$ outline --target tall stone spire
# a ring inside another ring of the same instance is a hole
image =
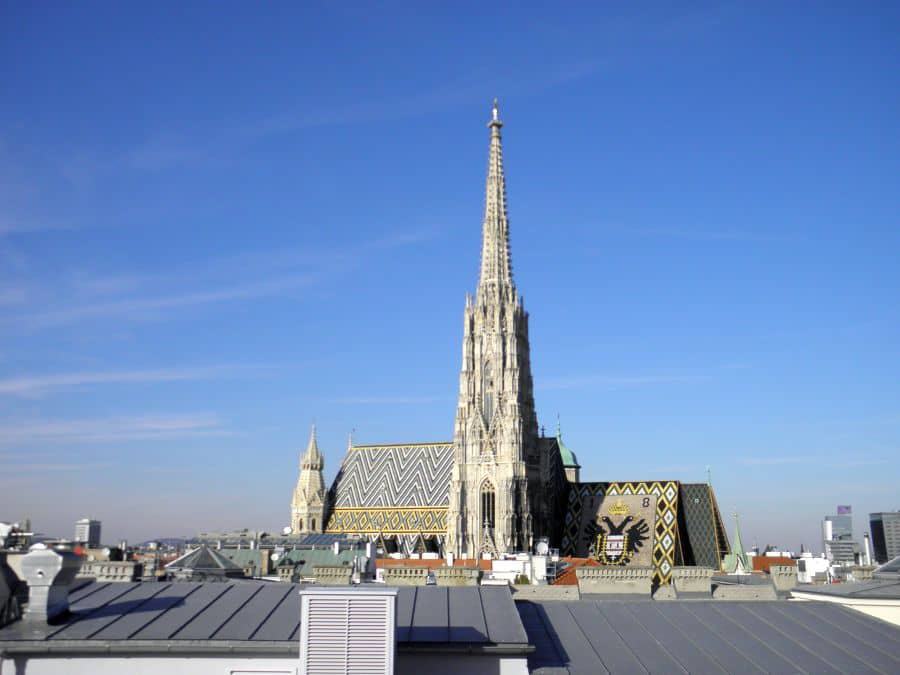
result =
[[[482,238],[481,270],[477,296],[482,300],[489,294],[515,298],[516,293],[512,273],[510,254],[508,216],[501,136],[501,130],[503,123],[499,118],[499,106],[495,98],[492,109],[492,119],[487,123],[491,131]]]
[[[306,450],[300,460],[300,471],[297,484],[293,495],[291,509],[291,530],[295,534],[322,532],[325,526],[326,494],[323,472],[324,466],[324,458],[318,447],[315,426],[313,424]]]
[[[497,554],[528,549],[534,535],[543,535],[544,501],[539,493],[544,482],[534,406],[528,335],[528,315],[517,296],[511,269],[506,197],[498,107],[495,100],[490,123],[490,148],[482,235],[481,272],[475,299],[467,298],[465,309],[459,396],[454,431],[454,465],[452,470],[447,545],[449,550],[474,557],[487,550]]]

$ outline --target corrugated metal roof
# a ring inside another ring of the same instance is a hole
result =
[[[900,673],[900,629],[832,603],[694,601],[690,602],[631,602],[583,601],[573,602],[518,602],[517,606],[530,641],[537,649],[528,659],[531,671],[545,675],[568,673],[818,673]]]
[[[208,643],[207,649],[239,643],[258,643],[261,650],[269,646],[283,654],[286,645],[271,644],[292,642],[288,649],[300,648],[296,639],[300,622],[300,585],[246,581],[234,583],[91,583],[77,588],[70,597],[70,613],[59,625],[20,621],[0,629],[0,648],[22,647],[24,643],[54,643],[54,651],[72,651],[114,642],[117,650],[146,649],[155,642],[168,645]],[[508,589],[492,587],[407,587],[398,590],[397,637],[399,644],[494,645],[527,646],[527,638]]]

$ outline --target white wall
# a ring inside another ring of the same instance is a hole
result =
[[[297,675],[299,663],[298,657],[274,658],[151,657],[125,657],[99,656],[98,657],[64,658],[54,657],[36,658],[20,657],[16,660],[7,657],[0,664],[0,675],[234,675]],[[499,657],[487,655],[401,654],[396,657],[396,671],[398,675],[427,673],[435,675],[528,675],[527,660],[523,657]]]

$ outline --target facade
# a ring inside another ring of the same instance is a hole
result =
[[[654,570],[654,583],[667,583],[675,565],[707,565],[718,568],[729,547],[711,486],[662,480],[607,483],[582,483],[577,455],[563,443],[560,430],[551,437],[539,432],[533,392],[528,315],[513,279],[509,234],[509,221],[499,112],[495,101],[489,123],[489,149],[482,232],[480,276],[474,295],[466,297],[463,314],[461,366],[453,438],[449,441],[350,446],[324,503],[314,502],[327,515],[325,533],[361,536],[378,542],[383,551],[432,552],[470,558],[532,550],[538,541],[546,541],[565,555],[602,557],[607,564],[651,566]],[[293,513],[306,506],[298,483]],[[297,530],[299,515],[291,525]]]
[[[97,548],[100,546],[101,534],[101,521],[85,518],[76,522],[75,529],[74,542],[82,544],[86,544],[88,548]]]
[[[855,562],[859,552],[859,545],[853,541],[851,506],[838,506],[838,514],[825,516],[823,520],[823,549],[828,560],[836,564],[849,565]]]
[[[874,558],[876,563],[881,564],[900,556],[900,511],[870,513],[870,525]]]
[[[301,459],[299,479],[293,494],[291,513],[291,533],[295,535],[323,532],[325,524],[325,505],[326,493],[323,475],[324,459],[317,445],[315,425],[313,425],[306,451]]]

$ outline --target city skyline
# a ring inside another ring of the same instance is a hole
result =
[[[8,79],[15,100],[0,116],[0,198],[9,205],[0,224],[0,445],[2,518],[31,517],[36,529],[66,536],[77,517],[97,517],[112,542],[238,528],[281,530],[311,422],[316,421],[329,484],[353,429],[357,443],[452,438],[464,296],[477,282],[486,110],[495,95],[502,104],[515,278],[529,310],[538,422],[553,432],[560,414],[563,436],[582,462],[582,481],[651,478],[705,482],[709,465],[723,514],[740,511],[744,542],[820,550],[820,519],[838,504],[853,504],[855,532],[867,530],[866,514],[896,508],[900,397],[897,244],[897,92],[890,85],[898,51],[880,18],[817,8],[815,31],[794,33],[809,17],[733,4],[643,14],[587,13],[583,28],[556,16],[543,26],[509,15],[510,35],[469,55],[438,10],[411,18],[379,17],[375,28],[336,8],[288,12],[283,23],[231,10],[241,35],[222,25],[201,38],[214,69],[195,54],[199,15],[187,9],[176,26],[164,9],[135,19],[123,10],[95,27],[78,11],[61,9],[53,21],[27,8],[9,8],[17,26],[0,48],[22,64]],[[158,61],[132,44],[167,34],[171,58]],[[313,17],[325,27],[299,45],[290,31]],[[330,55],[329,40],[350,35],[362,41]],[[255,47],[244,61],[231,48],[242,38]],[[412,38],[428,28],[436,38],[427,49]],[[529,40],[555,56],[537,64]],[[39,36],[48,42],[40,54],[22,45]],[[325,72],[294,67],[312,58]],[[378,50],[395,39],[408,51]],[[591,29],[610,38],[598,48]]]

